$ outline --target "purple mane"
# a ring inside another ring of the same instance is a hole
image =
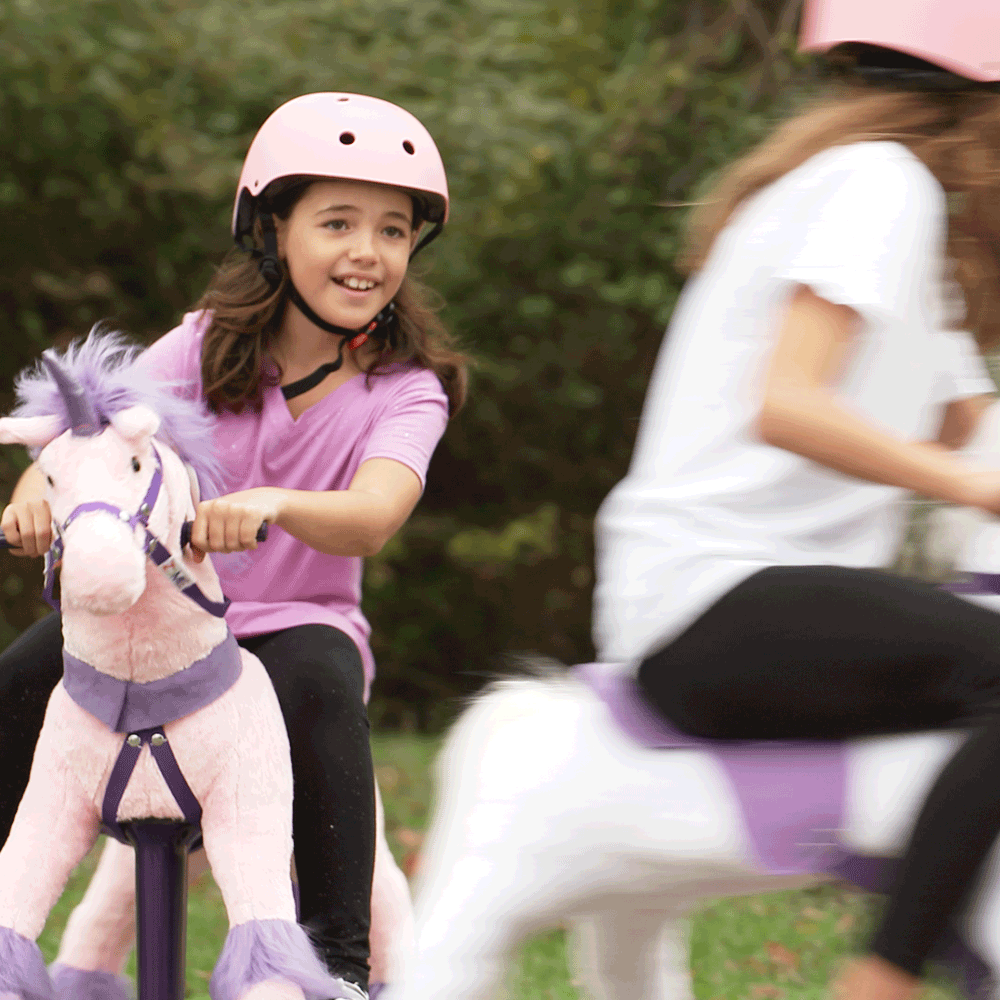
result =
[[[144,405],[160,416],[161,426],[156,436],[171,446],[183,461],[191,465],[198,477],[203,499],[219,495],[223,487],[224,473],[214,446],[214,419],[200,399],[192,399],[180,394],[190,387],[183,383],[158,381],[141,362],[143,348],[127,340],[123,334],[103,329],[97,324],[85,339],[74,341],[58,358],[61,364],[80,385],[90,406],[102,422],[107,422],[111,415],[135,405]],[[24,418],[55,414],[61,421],[60,433],[73,426],[72,416],[58,384],[42,363],[38,362],[18,375],[14,383],[18,402],[11,416]]]

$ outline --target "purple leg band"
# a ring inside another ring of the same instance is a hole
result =
[[[56,962],[49,970],[52,979],[55,1000],[134,1000],[134,991],[129,981],[125,977],[106,972],[79,969]]]
[[[212,1000],[237,1000],[246,989],[270,979],[282,980],[299,985],[308,1000],[352,1000],[319,959],[304,929],[288,920],[252,920],[230,929],[209,984],[209,990]]]
[[[8,928],[0,927],[0,996],[11,993],[23,1000],[54,1000],[52,984],[45,966],[43,957],[36,943]]]
[[[369,1000],[376,1000],[380,993],[386,988],[386,984],[378,983],[371,983],[369,987]]]

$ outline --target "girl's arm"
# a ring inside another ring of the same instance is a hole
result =
[[[764,442],[788,450],[842,473],[868,481],[905,488],[928,497],[982,508],[992,513],[1000,513],[1000,473],[976,471],[955,457],[945,446],[936,443],[906,442],[842,407],[831,388],[842,369],[861,318],[853,309],[823,300],[804,285],[799,287],[789,306],[768,371],[763,404],[757,428]]]
[[[403,463],[387,458],[372,458],[362,463],[347,490],[327,491],[307,491],[265,487],[230,494],[199,504],[190,542],[198,562],[209,551],[229,552],[257,548],[255,536],[262,522],[276,524],[310,547],[328,554],[347,556],[369,556],[377,553],[405,522],[420,499],[422,488],[418,475]]]

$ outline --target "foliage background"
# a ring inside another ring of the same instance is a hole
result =
[[[64,343],[104,316],[145,341],[167,331],[199,294],[229,246],[228,221],[241,159],[257,127],[278,104],[303,92],[328,89],[368,93],[400,103],[421,118],[438,141],[448,169],[454,204],[453,222],[420,268],[445,300],[445,317],[479,359],[468,407],[451,425],[433,461],[426,495],[408,526],[366,569],[366,604],[380,671],[371,712],[376,725],[437,728],[456,708],[456,696],[475,689],[508,651],[532,650],[573,663],[591,658],[592,517],[604,496],[626,470],[649,372],[681,283],[671,265],[684,215],[677,208],[713,170],[745,150],[800,93],[794,45],[799,0],[178,0],[6,0],[0,9],[0,409],[9,409],[11,377],[50,343]],[[1,645],[41,614],[39,565],[0,556]],[[5,502],[27,458],[7,448],[0,455],[0,502]]]

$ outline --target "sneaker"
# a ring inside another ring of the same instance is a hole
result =
[[[357,984],[350,980],[339,977],[335,977],[344,997],[350,1000],[370,1000],[369,993]]]

